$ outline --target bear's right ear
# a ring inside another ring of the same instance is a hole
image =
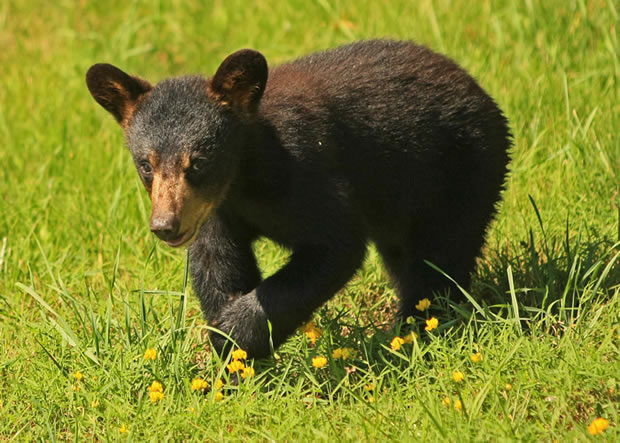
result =
[[[152,89],[151,84],[140,78],[131,76],[110,64],[95,64],[88,71],[86,75],[86,80],[87,86],[94,99],[104,108],[113,115],[120,125],[126,130],[132,116],[141,97]]]
[[[256,51],[248,49],[244,49],[231,54],[223,61],[213,77],[209,82],[207,89],[208,96],[221,106],[231,108],[239,114],[245,117],[252,117],[256,111],[266,85],[268,74],[268,68],[267,63],[263,55]]]

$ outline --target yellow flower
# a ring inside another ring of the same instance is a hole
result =
[[[315,322],[311,320],[300,327],[300,330],[305,333],[306,332],[308,331],[316,328]]]
[[[220,379],[219,379],[215,382],[214,387],[217,390],[223,389],[221,388],[224,386],[224,382]]]
[[[505,389],[506,391],[510,391],[512,389],[512,385],[510,383],[506,383],[505,385]]]
[[[317,340],[322,334],[322,329],[316,327],[315,323],[312,320],[301,327],[301,331],[304,332],[313,345],[314,344],[315,344]]]
[[[318,368],[323,368],[327,363],[327,358],[322,356],[318,356],[313,358],[312,359],[312,363],[313,367]]]
[[[204,390],[208,388],[209,384],[208,382],[200,378],[195,378],[191,383],[191,388],[193,391]]]
[[[460,383],[464,378],[464,374],[460,371],[457,370],[453,372],[452,377],[455,382]]]
[[[352,356],[354,352],[354,349],[344,347],[346,348],[340,348],[334,349],[333,354],[332,354],[334,359],[341,359],[345,360]]]
[[[72,375],[79,383],[83,378],[83,374],[79,371],[77,371],[73,373]]]
[[[592,435],[602,434],[605,431],[609,424],[609,421],[604,418],[600,417],[596,419],[588,426],[588,432]]]
[[[408,344],[410,344],[414,342],[418,337],[418,335],[414,332],[413,331],[404,336],[404,342]]]
[[[442,405],[445,407],[449,407],[451,403],[451,401],[449,397],[445,396],[442,400]]]
[[[238,360],[235,360],[226,366],[228,370],[231,374],[244,369],[245,367],[244,363]]]
[[[93,400],[91,403],[91,407],[93,408],[97,408],[99,406],[100,402],[97,400]]]
[[[156,403],[158,401],[162,400],[164,397],[162,384],[158,381],[153,381],[151,385],[147,388],[149,392],[149,396],[152,403]]]
[[[215,401],[221,401],[224,397],[223,393],[221,391],[217,391],[215,395]]]
[[[369,396],[368,398],[368,402],[370,403],[374,403],[375,401],[375,400],[374,396]]]
[[[123,434],[124,433],[128,431],[128,429],[125,424],[122,424],[119,429],[119,433]]]
[[[163,392],[155,391],[151,391],[149,394],[150,400],[152,403],[156,403],[158,401],[163,400],[163,399],[165,396]]]
[[[247,359],[247,352],[241,349],[238,349],[232,352],[232,356],[233,360],[238,360]]]
[[[147,348],[144,354],[144,360],[155,360],[157,356],[157,352],[156,349]]]
[[[438,327],[438,319],[434,317],[430,317],[432,318],[426,320],[426,325],[425,329],[426,331],[430,331]]]
[[[80,390],[80,386],[78,385],[73,385],[72,388],[73,391],[75,392]]]
[[[255,375],[255,371],[254,368],[250,367],[245,367],[242,372],[241,374],[242,378],[249,378],[254,376]]]
[[[318,329],[313,329],[313,330],[306,332],[306,335],[313,345],[314,344],[315,344],[318,339],[322,334],[322,330]]]
[[[431,303],[429,299],[427,298],[423,298],[425,299],[421,299],[416,306],[415,306],[417,310],[422,311],[424,311],[430,307]]]
[[[163,392],[163,388],[162,384],[158,381],[154,380],[151,385],[147,388],[149,392]]]
[[[375,390],[375,386],[374,382],[372,382],[364,386],[364,389],[368,392],[373,391]]]
[[[477,363],[481,361],[482,359],[482,354],[479,352],[473,353],[470,357],[472,361],[472,362]]]
[[[462,409],[462,403],[460,399],[456,399],[454,403],[454,408],[459,411],[463,410]]]
[[[403,344],[405,343],[405,340],[402,338],[398,336],[397,336],[395,337],[394,337],[390,344],[392,350],[396,351],[400,349]]]

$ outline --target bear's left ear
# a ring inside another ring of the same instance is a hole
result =
[[[207,89],[208,96],[221,106],[229,107],[239,114],[245,117],[252,117],[256,112],[267,82],[268,72],[267,63],[263,55],[253,50],[245,49],[236,52],[227,57],[221,64],[214,76],[209,82]]]

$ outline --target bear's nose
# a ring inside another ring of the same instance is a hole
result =
[[[159,239],[166,241],[173,241],[179,237],[179,231],[180,223],[177,217],[172,214],[167,214],[154,217],[151,218],[150,223],[150,229]]]

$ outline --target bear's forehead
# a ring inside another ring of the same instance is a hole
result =
[[[141,149],[152,149],[163,152],[171,150],[175,152],[191,149],[197,146],[207,144],[223,123],[221,112],[211,103],[206,94],[206,80],[201,77],[192,76],[167,79],[157,84],[140,105],[132,119],[127,132],[127,141],[131,150],[135,152]]]
[[[206,108],[212,108],[213,106],[208,98],[206,93],[207,81],[203,77],[195,76],[186,76],[163,80],[154,87],[145,98],[138,111],[142,118],[155,124],[159,124],[161,119],[176,119],[180,122],[190,123],[193,119],[198,118],[204,114]]]

